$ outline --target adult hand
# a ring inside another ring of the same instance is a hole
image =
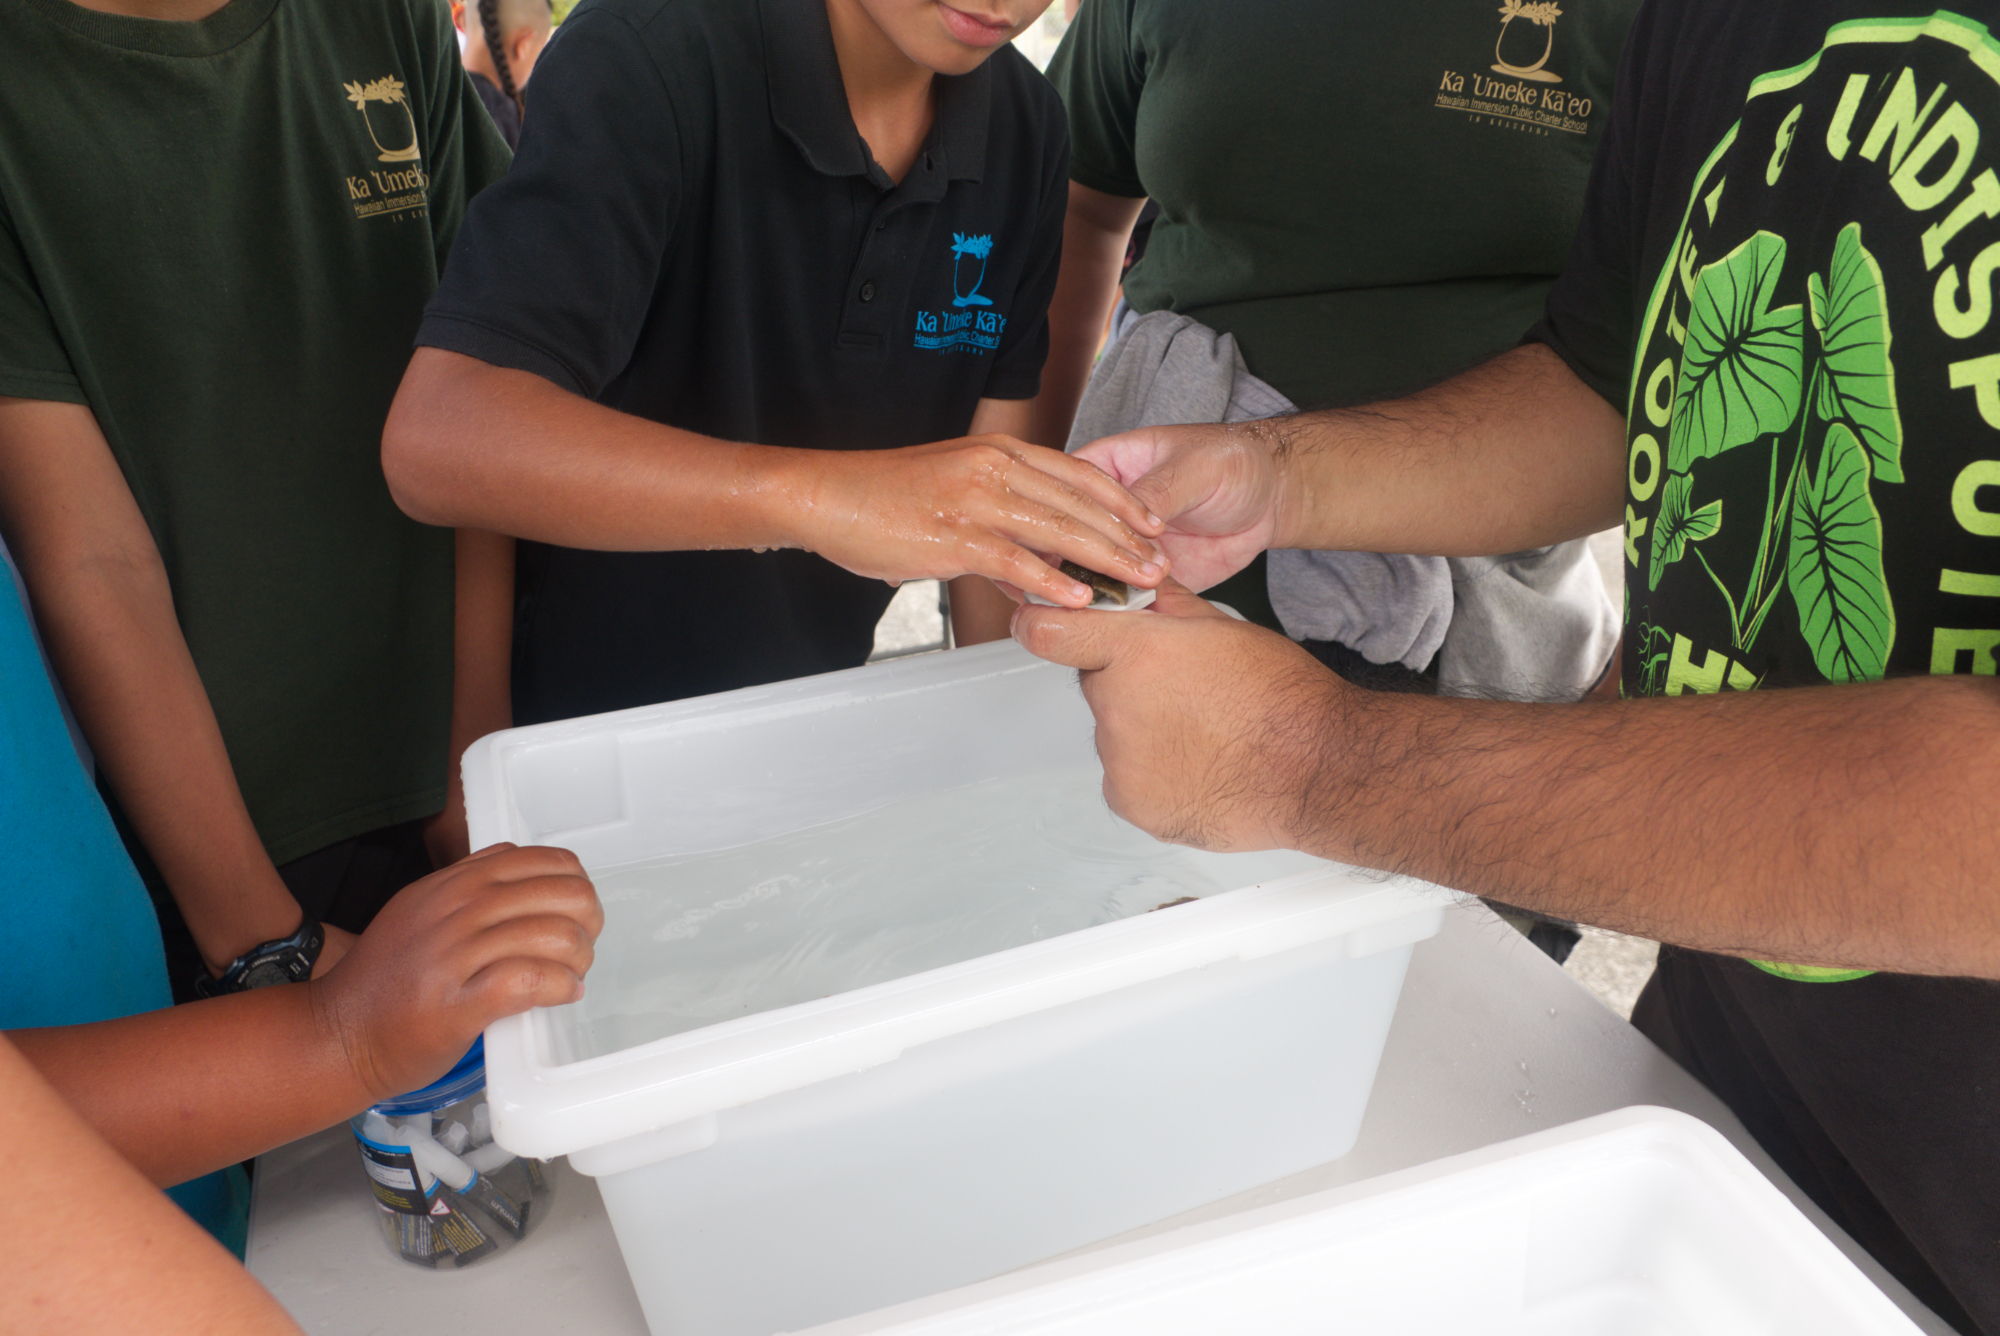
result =
[[[1100,439],[1080,449],[1074,457],[1095,464],[1167,524],[1158,542],[1172,563],[1175,579],[1192,590],[1205,589],[1243,568],[1262,551],[1277,544],[1283,511],[1290,499],[1282,464],[1290,446],[1281,420],[1238,424],[1147,428]]]
[[[421,1087],[443,1074],[491,1022],[536,1006],[561,1005],[579,999],[603,917],[593,888],[574,854],[558,848],[493,846],[405,888],[387,904],[335,969],[308,984],[320,1022],[338,1036],[354,1076],[375,1101]]]
[[[1150,609],[1132,614],[1024,606],[1014,615],[1013,634],[1032,654],[1079,669],[1082,690],[1096,718],[1096,747],[1105,769],[1104,796],[1115,813],[1162,840],[1223,852],[1298,847],[1310,836],[1323,843],[1324,833],[1304,829],[1308,798],[1314,798],[1327,743],[1337,732],[1350,689],[1285,637],[1231,618],[1170,581]]]
[[[1086,606],[1094,595],[1038,554],[1050,554],[1143,587],[1155,587],[1168,568],[1152,538],[1162,527],[1128,492],[1093,464],[1004,435],[985,435],[898,449],[819,453],[806,494],[802,536],[808,548],[857,574],[890,580],[980,575],[1068,606]]]

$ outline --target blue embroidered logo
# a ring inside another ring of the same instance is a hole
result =
[[[979,287],[983,282],[987,258],[991,253],[993,242],[991,235],[970,235],[954,233],[951,249],[954,255],[954,306],[961,308],[969,306],[991,306],[991,300],[979,295]],[[969,292],[962,292],[965,261],[969,257],[979,260],[979,269]]]
[[[953,233],[950,249],[954,259],[952,309],[938,311],[920,310],[916,313],[914,344],[920,350],[978,352],[997,351],[1007,318],[997,310],[965,308],[993,308],[993,300],[980,294],[993,244],[993,236]]]

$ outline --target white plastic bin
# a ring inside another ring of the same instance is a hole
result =
[[[710,697],[496,734],[467,753],[464,779],[475,847],[504,838],[574,848],[607,891],[607,927],[583,1003],[504,1020],[486,1034],[495,1138],[516,1153],[570,1160],[596,1177],[654,1336],[759,1336],[818,1323],[992,1276],[1346,1154],[1355,1139],[1413,942],[1436,932],[1447,893],[1290,854],[1218,856],[1162,847],[1110,817],[1093,788],[1063,811],[1089,809],[1130,858],[1174,859],[1170,873],[1208,888],[1196,901],[1070,931],[1034,920],[1018,944],[968,959],[914,956],[915,973],[882,968],[873,982],[819,979],[805,995],[701,1025],[662,1022],[659,998],[713,967],[676,954],[693,943],[754,944],[762,915],[790,913],[798,876],[762,875],[763,852],[786,843],[794,859],[827,831],[910,814],[911,831],[977,829],[994,788],[1098,782],[1089,715],[1071,674],[1004,643]],[[1068,844],[1036,819],[988,832],[962,864],[940,855],[908,912],[995,900],[982,857],[1071,866]],[[735,849],[747,890],[688,908],[675,899],[688,881],[649,882],[628,870],[665,856]],[[1144,869],[1126,880],[1124,913],[1185,888]]]
[[[1467,1333],[1578,1336],[1913,1336],[1920,1330],[1732,1146],[1711,1128],[1679,1112],[1638,1106],[1310,1197],[1027,1270],[994,1281],[813,1329],[810,1336],[1320,1336],[1463,1336]]]

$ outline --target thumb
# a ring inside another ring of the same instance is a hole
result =
[[[1170,457],[1160,461],[1147,472],[1128,485],[1128,492],[1152,514],[1170,523],[1209,500],[1214,490],[1213,479],[1201,475],[1203,471],[1187,466],[1187,461]]]
[[[1177,497],[1172,483],[1178,471],[1171,465],[1175,455],[1156,429],[1145,428],[1100,438],[1075,451],[1075,457],[1094,465],[1122,486],[1155,516],[1168,520],[1187,507],[1174,504]]]
[[[1010,627],[1013,638],[1031,653],[1048,661],[1089,672],[1104,669],[1123,656],[1134,633],[1141,633],[1147,619],[1144,613],[1108,612],[1024,604],[1015,610]]]
[[[1160,583],[1154,603],[1146,611],[1175,618],[1206,618],[1232,620],[1225,612],[1169,576]]]

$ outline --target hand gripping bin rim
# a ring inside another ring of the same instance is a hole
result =
[[[582,1061],[563,1062],[557,1024],[543,1008],[501,1020],[486,1031],[489,1090],[496,1139],[513,1152],[544,1158],[585,1151],[577,1168],[603,1174],[701,1147],[704,1116],[890,1062],[914,1046],[1221,961],[1251,959],[1345,935],[1348,955],[1358,957],[1428,938],[1453,894],[1418,882],[1329,866],[1212,896],[1164,914],[1144,914],[817,1000],[747,1016]],[[497,734],[476,742],[463,759],[464,786],[474,848],[505,840],[561,843],[568,830],[539,835],[509,794],[506,771],[510,758],[548,745],[591,748],[599,766],[620,766],[625,745],[747,720],[765,722],[944,691],[1029,673],[1071,678],[1068,670],[1034,660],[1009,641],[987,646]],[[623,814],[610,799],[580,815]]]

